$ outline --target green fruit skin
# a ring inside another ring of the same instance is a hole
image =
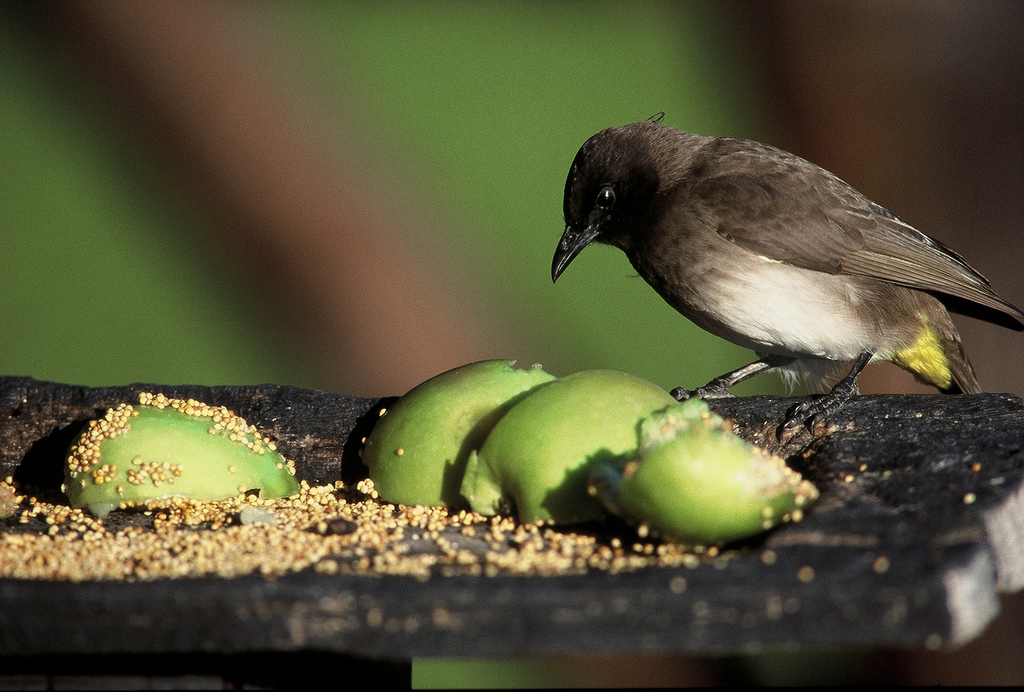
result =
[[[98,485],[89,473],[79,474],[77,478],[66,477],[65,490],[74,508],[87,507],[102,515],[122,502],[136,502],[172,496],[181,496],[204,500],[216,500],[236,496],[241,491],[259,489],[262,498],[288,497],[298,492],[299,487],[285,460],[278,452],[267,449],[260,455],[241,443],[229,440],[225,434],[210,434],[211,419],[189,416],[172,409],[135,405],[138,414],[130,419],[130,429],[112,438],[106,438],[101,442],[98,464],[116,467],[113,477]],[[167,479],[158,485],[145,473],[143,482],[130,482],[129,470],[141,471],[150,463],[180,465],[181,475],[177,477],[165,468]]]
[[[639,462],[626,464],[613,501],[618,513],[648,527],[663,536],[685,543],[700,545],[720,544],[754,535],[775,526],[794,510],[802,508],[817,498],[817,490],[781,461],[722,428],[722,419],[712,415],[702,421],[675,419],[682,426],[678,434],[663,441],[647,440],[641,443]],[[664,415],[653,416],[652,437]],[[645,433],[650,423],[644,422]],[[672,409],[682,409],[688,403]]]
[[[607,515],[600,503],[587,493],[587,477],[592,466],[613,461],[637,448],[639,422],[644,417],[675,402],[672,396],[653,383],[631,374],[613,370],[591,370],[578,372],[539,387],[512,408],[495,426],[477,454],[471,457],[463,484],[463,493],[475,511],[490,515],[498,513],[504,500],[513,500],[520,520],[524,522],[549,521],[566,524],[600,519]]]
[[[464,365],[436,376],[415,387],[388,409],[378,421],[368,437],[362,455],[378,495],[385,501],[410,505],[465,507],[466,501],[459,493],[469,454],[479,448],[496,422],[523,396],[537,386],[553,380],[553,376],[536,366],[525,369],[513,369],[514,360],[490,360]]]

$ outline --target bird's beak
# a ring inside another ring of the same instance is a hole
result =
[[[569,226],[565,229],[554,255],[552,265],[552,279],[554,283],[561,274],[578,254],[597,237],[601,229],[601,223],[604,219],[589,219],[591,221],[582,231]]]

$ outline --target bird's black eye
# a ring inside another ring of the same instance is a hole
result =
[[[608,210],[614,205],[615,199],[615,195],[614,190],[609,186],[605,186],[599,191],[596,198],[595,205],[600,208]]]

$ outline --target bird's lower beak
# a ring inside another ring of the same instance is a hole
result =
[[[570,226],[564,231],[554,255],[552,266],[552,277],[553,283],[577,255],[596,238],[600,230],[600,224],[594,223],[581,230],[577,230]]]

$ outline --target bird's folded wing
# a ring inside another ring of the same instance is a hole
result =
[[[741,143],[745,147],[720,158],[713,174],[704,176],[690,193],[698,197],[709,214],[705,219],[722,238],[756,255],[806,269],[828,273],[865,276],[919,290],[934,291],[970,301],[1009,315],[1024,325],[1024,313],[998,296],[983,276],[967,264],[959,255],[870,200],[835,176],[792,155],[764,156],[764,145]]]
[[[991,287],[987,279],[971,267],[958,255],[935,240],[921,233],[879,206],[884,214],[876,214],[872,223],[860,226],[863,246],[842,257],[840,273],[866,276],[921,290],[934,291],[965,299],[1010,315],[1019,320],[1024,320],[1024,313],[1000,298]],[[834,220],[841,226],[844,220]]]

